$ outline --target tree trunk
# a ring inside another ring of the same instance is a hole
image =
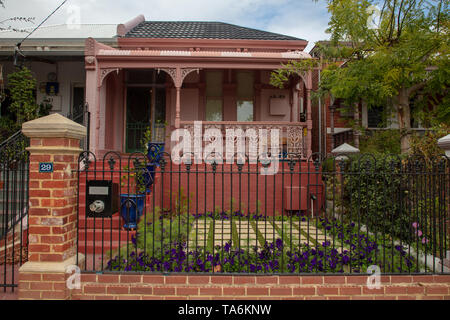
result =
[[[398,119],[399,127],[401,135],[401,152],[406,153],[410,150],[410,132],[411,126],[410,122],[411,118],[410,111],[409,98],[408,91],[405,87],[399,90],[399,94],[397,97],[398,107],[397,105],[398,115]]]

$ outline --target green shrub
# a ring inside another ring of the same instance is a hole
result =
[[[16,123],[8,117],[0,117],[0,141],[3,141],[10,137],[13,134],[20,129],[20,127],[16,125]]]
[[[411,136],[411,154],[423,156],[428,164],[432,163],[438,157],[444,153],[442,149],[438,147],[437,142],[438,139],[447,135],[450,131],[450,126],[442,124],[437,126],[421,135],[415,134]]]
[[[389,129],[387,130],[377,130],[367,131],[363,132],[360,138],[360,149],[361,153],[382,154],[401,154],[401,149],[400,145],[401,135],[399,129]]]
[[[175,243],[185,243],[191,228],[192,218],[188,225],[186,214],[171,218],[170,219],[161,217],[153,222],[148,222],[142,218],[138,226],[138,232],[136,244],[137,248],[151,254],[155,257],[159,257],[163,248],[171,247]]]
[[[407,176],[401,173],[401,163],[399,158],[380,154],[373,156],[352,157],[348,172],[344,176],[344,205],[350,215],[349,219],[367,226],[371,232],[381,232],[406,241],[411,239],[410,220],[408,210],[404,204],[408,193],[406,180]]]

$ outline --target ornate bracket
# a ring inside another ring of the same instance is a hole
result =
[[[159,71],[157,72],[163,71],[170,75],[172,79],[175,86],[176,87],[180,88],[186,76],[192,72],[195,71],[199,72],[200,69],[196,68],[161,68],[157,70]]]
[[[177,69],[175,68],[159,68],[158,70],[158,74],[161,71],[163,71],[169,75],[172,79],[175,85],[176,81],[176,77],[177,71],[176,73]]]
[[[306,70],[308,71],[301,72],[300,76],[302,79],[305,85],[306,89],[312,90],[312,71],[310,70]]]
[[[116,71],[118,75],[120,69],[118,68],[107,68],[105,69],[101,69],[100,74],[100,78],[98,83],[98,87],[101,87],[103,83],[103,81],[110,72]]]
[[[188,74],[189,75],[191,72],[196,71],[197,71],[198,74],[200,70],[199,68],[182,68],[181,71],[181,80],[180,87],[182,83]]]

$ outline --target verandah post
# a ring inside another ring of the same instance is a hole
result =
[[[70,274],[66,274],[67,267],[76,264],[77,208],[77,176],[76,172],[80,151],[80,142],[86,135],[86,128],[58,114],[53,114],[23,124],[22,129],[23,134],[30,138],[30,145],[27,149],[30,154],[29,201],[29,237],[28,260],[19,270],[19,299],[70,299],[70,291],[65,283]],[[83,257],[79,257],[79,263],[82,263]]]

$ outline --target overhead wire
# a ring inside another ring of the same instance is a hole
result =
[[[26,56],[21,52],[20,48],[23,42],[30,36],[44,23],[57,11],[68,1],[66,0],[65,0],[52,12],[35,28],[24,38],[19,42],[16,45],[14,51],[14,65],[17,66],[17,64],[19,56],[20,54],[23,58],[24,57]]]

